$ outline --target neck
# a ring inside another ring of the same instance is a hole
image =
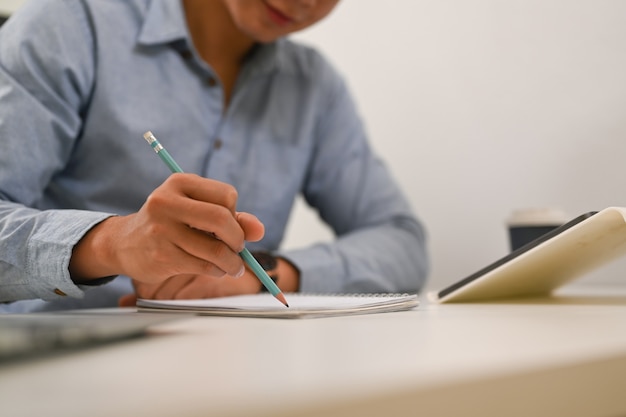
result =
[[[195,47],[209,64],[214,60],[220,61],[227,60],[240,62],[254,44],[254,41],[243,33],[237,28],[223,2],[219,0],[183,0],[187,22]]]
[[[223,2],[219,0],[183,0],[187,24],[195,47],[200,55],[217,73],[220,78],[225,92],[226,102],[228,101],[238,73],[244,58],[255,44],[254,40],[247,36],[237,28]]]

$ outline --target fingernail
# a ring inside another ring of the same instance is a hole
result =
[[[235,278],[239,278],[243,276],[245,272],[245,266],[242,266],[242,267],[239,272],[235,275]]]

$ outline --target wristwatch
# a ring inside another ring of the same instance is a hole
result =
[[[277,272],[276,270],[278,263],[278,258],[270,253],[263,251],[256,251],[251,253],[256,260],[263,269],[263,270],[267,272],[269,277],[276,283],[278,280]],[[260,290],[262,292],[266,292],[267,290],[263,284]]]

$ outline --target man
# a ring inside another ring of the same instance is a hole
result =
[[[345,82],[318,52],[284,38],[327,17],[339,0],[34,0],[23,5],[0,31],[0,141],[4,150],[0,157],[0,298],[8,311],[111,306],[127,292],[148,298],[200,298],[258,292],[263,287],[237,254],[245,244],[260,257],[284,292],[376,292],[417,291],[425,281],[427,262],[423,229],[383,163],[373,154]],[[334,242],[281,252],[280,245],[295,198],[301,193],[338,235]],[[146,130],[152,130],[188,174],[171,175],[141,138]]]

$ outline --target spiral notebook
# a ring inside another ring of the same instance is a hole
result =
[[[416,294],[312,294],[292,293],[284,294],[290,306],[286,307],[281,304],[269,293],[254,294],[206,299],[182,300],[158,300],[138,299],[137,304],[139,311],[163,312],[180,312],[219,316],[270,318],[309,318],[390,312],[408,310],[417,306],[419,302]]]

